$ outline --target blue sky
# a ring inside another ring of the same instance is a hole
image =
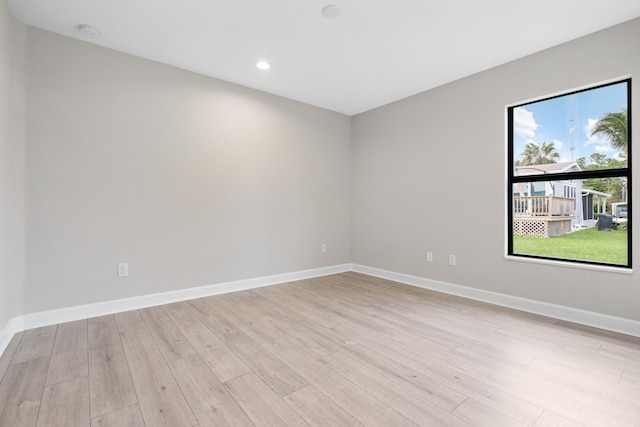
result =
[[[590,137],[591,130],[597,121],[608,113],[620,111],[627,107],[627,83],[619,83],[595,89],[536,102],[514,108],[514,150],[515,160],[519,160],[525,145],[529,142],[540,144],[544,142],[553,142],[560,156],[559,162],[567,162],[583,157],[588,158],[592,153],[597,152],[613,158],[618,158],[619,153],[611,148],[607,141],[598,136]],[[575,149],[571,153],[572,138]]]

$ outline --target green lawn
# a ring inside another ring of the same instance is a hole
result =
[[[627,231],[622,229],[607,231],[599,231],[595,228],[589,228],[568,234],[549,238],[513,236],[513,249],[515,254],[524,254],[546,256],[550,257],[600,262],[627,265]]]

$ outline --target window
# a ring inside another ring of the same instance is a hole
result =
[[[518,257],[567,261],[575,263],[631,268],[631,223],[632,219],[631,186],[631,79],[627,79],[507,107],[508,132],[507,247],[507,255]]]
[[[564,197],[574,199],[575,197],[576,192],[576,188],[574,182],[572,180],[572,184],[565,184],[563,185],[564,191]]]

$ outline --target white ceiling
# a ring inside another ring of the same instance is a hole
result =
[[[6,0],[13,16],[26,24],[85,41],[350,115],[354,115],[581,36],[640,16],[640,0],[328,0]],[[101,37],[92,40],[77,30],[80,24],[89,24],[101,31]],[[332,20],[323,16],[322,8],[329,4],[337,5],[342,13]],[[258,70],[254,65],[263,58],[273,65],[269,71]]]

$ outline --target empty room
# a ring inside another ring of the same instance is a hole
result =
[[[636,0],[447,1],[190,1],[0,0],[0,426],[487,426],[640,426],[640,281],[636,272],[640,240],[632,227],[638,156],[632,143],[634,124],[639,123],[640,3]]]

